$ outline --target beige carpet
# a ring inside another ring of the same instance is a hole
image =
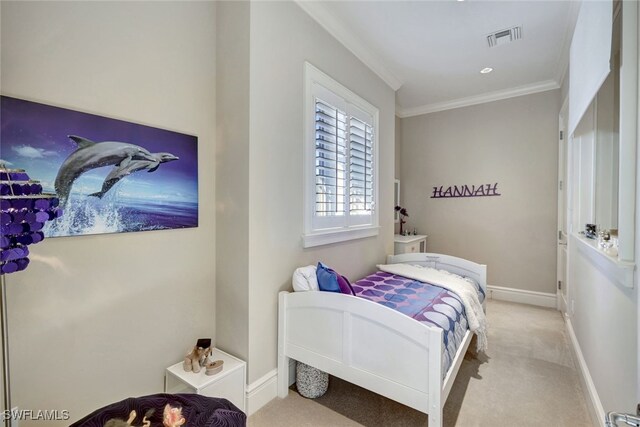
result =
[[[591,426],[591,423],[580,386],[578,374],[570,353],[568,337],[560,313],[554,310],[490,300],[487,307],[489,327],[489,350],[487,354],[476,356],[470,350],[464,360],[444,409],[444,426],[549,426]],[[427,426],[427,415],[331,376],[329,391],[319,399],[305,399],[292,389],[287,398],[274,400],[250,417],[248,423],[249,427],[274,426]]]

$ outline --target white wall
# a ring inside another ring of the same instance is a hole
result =
[[[428,235],[428,251],[449,254],[487,264],[489,285],[555,294],[556,278],[557,181],[559,92],[555,90],[473,106],[402,119],[402,156],[400,172],[403,205],[409,211],[408,228]],[[500,197],[432,199],[433,187],[472,184],[493,184],[497,182]]]
[[[2,94],[192,134],[199,136],[199,227],[192,229],[50,239],[32,248],[32,263],[25,272],[7,276],[8,287],[13,403],[24,409],[68,409],[75,420],[100,406],[134,395],[162,392],[164,368],[180,360],[197,337],[213,336],[215,329],[214,231],[215,51],[215,4],[195,2],[2,2]],[[21,422],[21,426],[42,425],[42,422]]]
[[[635,414],[637,404],[640,399],[640,358],[639,320],[638,311],[640,294],[638,290],[640,283],[637,268],[640,263],[640,190],[640,181],[637,181],[635,191],[635,260],[636,268],[633,289],[622,286],[601,265],[609,265],[608,261],[596,263],[585,252],[584,246],[573,236],[569,241],[569,306],[567,314],[576,337],[578,348],[584,359],[593,387],[587,390],[596,393],[603,412],[616,411]],[[575,194],[580,184],[594,186],[592,159],[582,157],[583,144],[587,144],[586,151],[593,148],[595,120],[586,113],[578,127],[572,140],[574,161],[572,177],[574,193],[571,204],[574,211],[573,224],[574,233],[582,229],[592,207],[583,208],[584,197],[588,198],[586,204],[592,203],[593,192]],[[636,171],[640,165],[640,151],[636,151]],[[574,213],[580,210],[588,212],[579,216]],[[632,2],[623,2],[623,14],[626,6]],[[579,155],[583,164],[574,159]],[[594,220],[600,223],[597,213]],[[597,136],[603,138],[602,131]],[[597,124],[603,124],[599,118]]]
[[[560,90],[561,94],[560,96],[561,98],[561,102],[565,102],[563,101],[569,96],[570,76],[570,64],[569,64],[565,73],[564,78],[561,83],[561,86]]]
[[[636,339],[637,337],[636,346],[637,367],[636,374],[636,399],[640,403],[640,315],[637,308],[640,307],[640,294],[637,290],[640,285],[640,278],[636,269],[634,284],[636,291]],[[636,207],[635,211],[636,217],[635,222],[636,226],[635,233],[635,262],[636,266],[640,265],[640,231],[637,225],[640,224],[640,174],[636,173]],[[640,150],[636,149],[636,171],[640,170]],[[637,140],[640,141],[640,108],[638,108],[637,134],[638,134]],[[638,74],[638,102],[640,106],[640,71]],[[637,8],[637,22],[640,22],[640,8]],[[640,46],[640,31],[638,31],[638,46]],[[638,70],[640,70],[640,55],[638,58]]]
[[[636,397],[636,385],[638,369],[636,351],[638,342],[637,311],[638,284],[632,289],[622,286],[583,251],[587,250],[573,235],[568,241],[568,317],[594,388],[588,391],[596,394],[604,412],[614,411],[635,413]],[[572,192],[572,213],[573,233],[583,229],[585,223],[601,222],[602,210],[595,212],[594,195],[596,180],[594,164],[600,163],[594,161],[595,146],[609,138],[607,131],[609,123],[603,123],[600,104],[597,115],[593,104],[586,112],[569,142],[573,158],[571,182]],[[604,130],[596,128],[596,123],[604,126]],[[636,263],[640,258],[636,253]],[[596,414],[597,419],[604,415]],[[605,99],[598,95],[599,100]]]
[[[394,146],[395,94],[391,89],[342,45],[314,21],[294,2],[256,2],[251,4],[250,42],[251,92],[250,106],[251,138],[250,160],[249,325],[249,384],[276,368],[277,326],[277,291],[291,289],[291,274],[296,267],[323,261],[354,281],[375,270],[375,264],[384,261],[386,255],[392,252],[393,217]],[[380,232],[377,237],[308,249],[302,249],[303,217],[303,75],[304,61],[308,61],[377,107],[380,111],[379,136],[379,183]]]
[[[617,283],[592,264],[590,260],[571,239],[569,246],[569,261],[570,301],[574,301],[574,313],[569,312],[571,323],[594,385],[605,412],[616,411],[634,413],[637,402],[636,393],[636,382],[638,377],[636,351],[638,342],[637,329],[637,306],[638,282],[634,289],[625,288]]]

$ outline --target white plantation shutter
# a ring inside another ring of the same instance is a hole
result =
[[[371,215],[373,207],[373,134],[371,125],[354,117],[350,117],[349,123],[350,163],[349,176],[350,190],[349,209],[350,215]]]
[[[315,215],[322,218],[339,216],[344,218],[339,221],[327,219],[315,222],[328,227],[343,226],[345,222],[351,225],[369,224],[374,205],[373,180],[373,127],[365,121],[350,115],[319,98],[315,98]]]
[[[305,165],[306,184],[305,201],[305,232],[302,243],[307,247],[376,235],[378,231],[376,207],[376,131],[378,110],[365,101],[307,63],[306,69],[305,122],[307,151]]]
[[[315,106],[315,164],[316,174],[315,211],[317,216],[341,216],[345,214],[346,166],[347,162],[346,130],[347,126],[345,113],[323,101],[316,99]]]

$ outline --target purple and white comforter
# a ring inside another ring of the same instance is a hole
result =
[[[373,301],[394,309],[422,323],[443,329],[443,378],[445,377],[452,363],[458,348],[461,343],[468,328],[467,320],[464,306],[460,298],[454,293],[441,287],[385,272],[379,271],[354,283],[352,287],[357,296]],[[474,280],[469,286],[475,286],[481,303],[485,297],[483,290]]]

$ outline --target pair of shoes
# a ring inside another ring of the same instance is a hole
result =
[[[197,343],[189,353],[187,354],[183,363],[183,367],[184,371],[189,372],[200,373],[201,368],[205,367],[208,358],[212,352],[211,339],[199,339]]]
[[[186,372],[190,372],[199,373],[201,369],[201,362],[200,362],[202,354],[204,353],[204,349],[199,348],[195,346],[192,351],[186,355],[185,359],[183,363],[183,368]]]
[[[223,368],[224,361],[222,360],[218,360],[211,362],[207,362],[205,365],[205,374],[208,375],[214,375],[220,372]]]
[[[199,361],[199,357],[198,357],[196,352],[195,351],[191,357],[193,372],[196,373],[196,374],[200,372],[201,368],[200,362]]]
[[[188,354],[186,358],[185,356],[185,359],[183,363],[183,367],[184,371],[189,372],[190,372],[194,369],[193,368],[191,359]]]

